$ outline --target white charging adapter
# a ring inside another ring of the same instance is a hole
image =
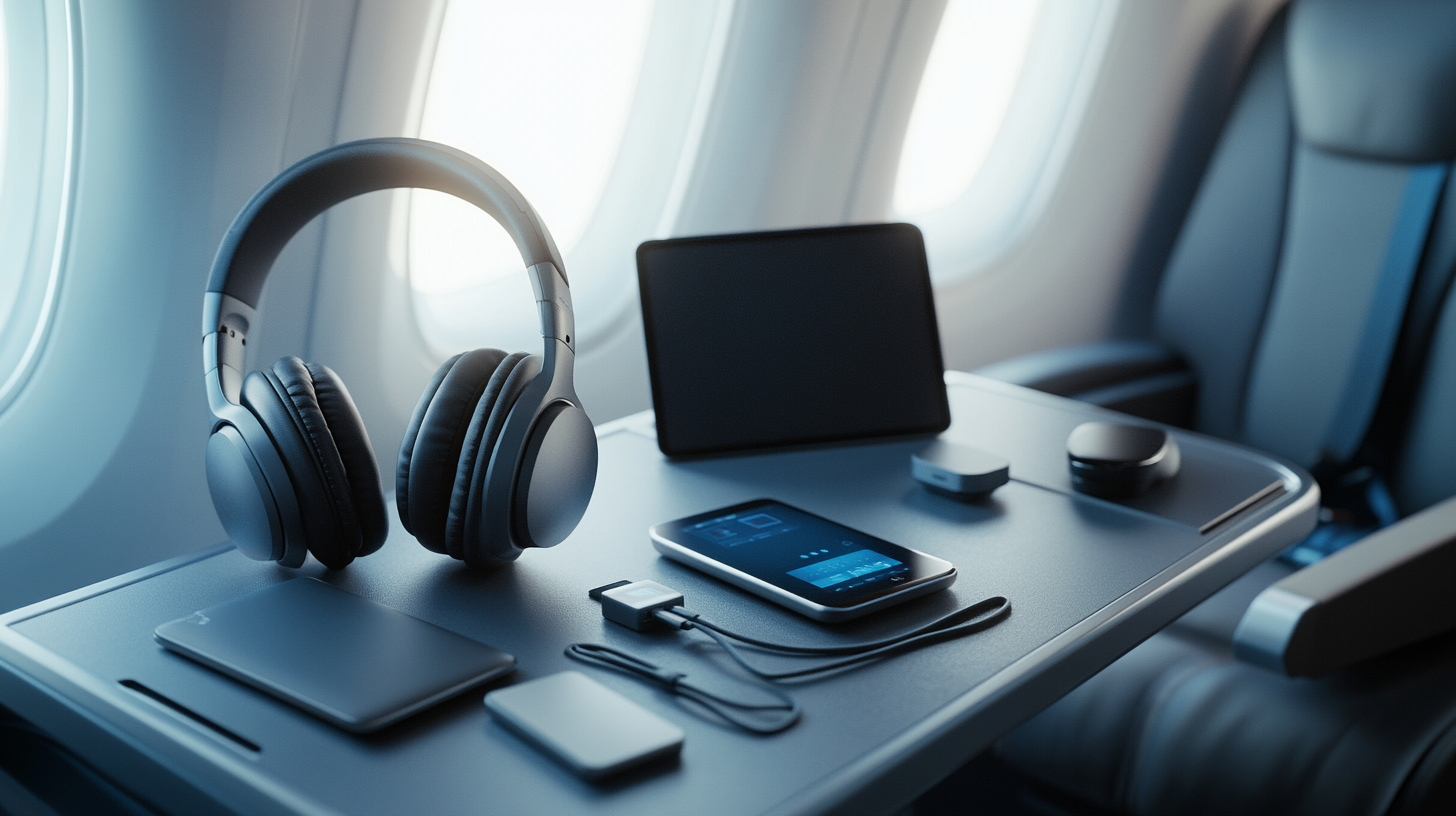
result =
[[[604,618],[637,631],[643,631],[661,622],[655,616],[658,611],[683,606],[684,597],[682,593],[650,580],[641,580],[633,582],[620,581],[590,590],[588,595],[601,603]]]

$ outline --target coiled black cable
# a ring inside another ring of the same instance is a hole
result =
[[[732,725],[754,733],[767,735],[782,731],[797,723],[801,713],[799,706],[791,697],[775,689],[765,687],[764,691],[778,699],[776,704],[749,703],[731,700],[686,682],[684,673],[669,671],[628,653],[601,644],[575,643],[568,646],[565,652],[572,659],[614,670],[661,687],[671,693],[696,703]],[[757,720],[746,717],[738,712],[756,713],[769,716]],[[783,712],[778,716],[772,716],[776,712]]]
[[[916,648],[925,643],[962,636],[987,629],[1003,620],[1010,613],[1010,603],[1005,597],[993,596],[948,614],[909,632],[872,642],[833,647],[799,646],[772,643],[736,633],[708,621],[682,607],[659,611],[655,616],[664,623],[683,630],[698,629],[719,643],[735,662],[753,675],[769,681],[796,679],[827,673]],[[767,651],[793,656],[848,656],[844,659],[795,670],[776,672],[763,670],[750,664],[730,639]]]
[[[717,643],[746,673],[770,683],[811,678],[842,670],[936,642],[982,631],[1007,619],[1011,606],[1005,597],[993,596],[956,610],[919,627],[888,638],[840,646],[812,646],[773,643],[731,631],[681,606],[682,594],[651,581],[620,581],[590,590],[589,597],[603,603],[603,614],[610,620],[639,631],[656,621],[680,630],[699,630]],[[616,671],[662,688],[695,704],[723,721],[753,733],[773,734],[791,727],[800,717],[799,705],[788,695],[767,685],[763,690],[780,701],[776,704],[748,703],[729,699],[685,682],[685,674],[666,670],[622,650],[598,644],[578,643],[568,646],[565,653],[572,659]],[[734,640],[746,647],[787,657],[808,658],[842,658],[795,670],[767,671],[750,663]],[[631,601],[610,594],[619,589],[631,597]]]

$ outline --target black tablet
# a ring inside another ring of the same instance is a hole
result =
[[[154,636],[163,646],[274,696],[351,732],[371,732],[514,669],[514,656],[311,578],[299,578],[280,583],[157,627]]]
[[[639,284],[659,446],[668,456],[687,456],[943,431],[950,421],[936,317],[923,240],[918,229],[910,224],[876,224],[647,241],[637,251]]]

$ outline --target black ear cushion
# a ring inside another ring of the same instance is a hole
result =
[[[305,363],[297,357],[284,357],[275,363],[267,375],[282,397],[308,447],[315,468],[324,486],[328,504],[327,512],[335,521],[334,535],[310,538],[309,549],[320,562],[331,569],[339,569],[348,565],[362,548],[362,536],[345,465],[319,402],[312,375]]]
[[[423,392],[417,403],[402,439],[396,466],[396,506],[398,515],[403,526],[412,536],[415,532],[409,521],[409,474],[416,441],[424,418],[430,405],[442,382],[463,354],[456,354],[448,359],[438,368]]]
[[[346,387],[337,374],[326,366],[307,363],[307,369],[312,378],[317,400],[344,466],[347,481],[362,540],[357,556],[368,555],[378,550],[387,538],[388,524],[377,464],[364,423]]]
[[[426,547],[437,552],[447,553],[445,531],[446,519],[461,447],[477,402],[496,369],[506,356],[505,352],[493,349],[477,349],[461,356],[452,366],[429,399],[410,453],[406,528]]]
[[[528,354],[517,352],[506,357],[495,371],[476,404],[461,448],[446,520],[445,539],[449,553],[456,558],[464,558],[464,530],[473,477],[479,457],[489,458],[499,435],[501,422],[491,423],[498,413],[502,419],[519,392],[519,388],[507,389],[508,382],[521,361],[527,358]]]
[[[304,535],[311,549],[318,542],[332,542],[338,538],[339,532],[332,504],[314,461],[314,457],[295,417],[291,402],[285,398],[283,389],[265,373],[255,371],[248,374],[241,390],[241,404],[254,414],[268,434],[288,473],[298,507]]]
[[[509,414],[520,395],[541,371],[541,359],[539,355],[525,355],[512,371],[502,389],[502,395],[496,401],[486,419],[480,451],[468,476],[463,474],[456,479],[465,481],[469,486],[465,496],[467,504],[461,508],[464,520],[462,558],[471,563],[489,563],[492,559],[483,555],[484,549],[479,537],[483,516],[487,508],[485,498],[487,472]],[[496,512],[509,512],[509,506],[495,508]],[[511,451],[509,455],[517,458],[522,451]]]

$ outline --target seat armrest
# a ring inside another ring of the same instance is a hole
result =
[[[1455,497],[1404,519],[1266,588],[1248,607],[1234,635],[1234,654],[1242,660],[1292,676],[1318,676],[1456,628],[1456,607],[1451,586],[1456,579],[1456,501]]]
[[[1181,427],[1190,427],[1194,412],[1196,383],[1193,374],[1171,350],[1153,341],[1120,340],[1056,348],[1032,353],[986,366],[974,372],[980,375],[1070,398],[1151,420]]]
[[[1138,340],[1117,340],[1048,349],[1023,355],[988,365],[972,373],[1058,395],[1071,397],[1082,393],[1110,387],[1151,376],[1183,371],[1185,366],[1175,353],[1157,342]]]

